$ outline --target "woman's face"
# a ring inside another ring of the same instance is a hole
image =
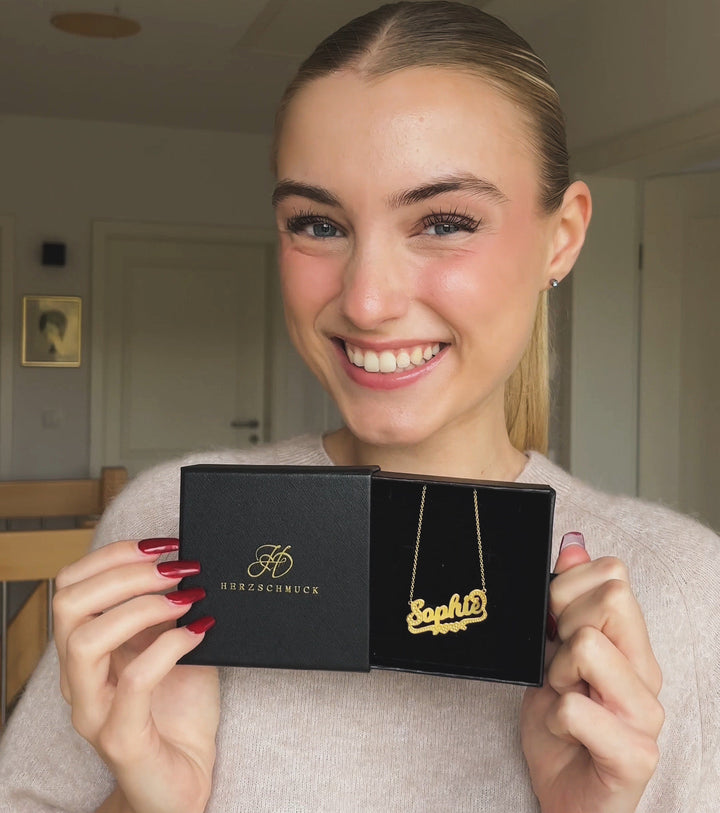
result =
[[[61,344],[63,339],[64,331],[61,330],[60,326],[50,319],[46,319],[44,326],[41,330],[49,348],[55,349],[57,345]]]
[[[300,354],[336,402],[350,430],[358,439],[372,444],[413,445],[446,430],[476,429],[478,421],[502,421],[504,384],[516,366],[529,339],[540,291],[548,287],[553,249],[553,218],[539,213],[537,164],[529,146],[526,120],[513,104],[480,78],[450,70],[422,68],[397,72],[368,82],[347,71],[313,81],[298,94],[289,107],[278,146],[278,184],[274,197],[280,240],[280,271],[289,332]]]

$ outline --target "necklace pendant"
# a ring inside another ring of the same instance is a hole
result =
[[[411,611],[406,618],[408,630],[411,634],[417,634],[425,632],[432,632],[433,636],[440,634],[455,633],[467,630],[469,624],[481,622],[487,618],[487,598],[484,590],[477,587],[463,597],[462,601],[458,593],[453,594],[447,605],[439,605],[433,608],[425,606],[425,601],[420,598],[409,601]]]

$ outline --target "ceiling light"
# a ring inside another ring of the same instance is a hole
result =
[[[102,38],[120,38],[132,36],[138,33],[142,27],[137,21],[114,14],[84,13],[67,13],[55,15],[51,19],[51,24],[62,31],[69,33],[87,37]]]

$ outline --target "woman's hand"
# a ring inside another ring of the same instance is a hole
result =
[[[161,553],[177,550],[177,540],[120,541],[97,550],[59,572],[56,581],[57,590],[54,601],[55,639],[60,661],[62,695],[72,707],[72,721],[76,729],[98,752],[118,780],[118,789],[101,809],[145,813],[199,813],[204,810],[210,793],[219,711],[217,670],[211,667],[176,665],[177,660],[198,645],[213,620],[204,618],[187,627],[175,628],[175,623],[205,592],[196,590],[160,594],[175,587],[183,576],[200,572],[197,563],[168,562],[157,566],[155,561]]]
[[[627,569],[618,559],[608,557],[590,561],[581,534],[565,535],[550,590],[550,609],[556,618],[558,643],[550,643],[544,687],[525,692],[521,715],[522,742],[533,785],[543,813],[629,813],[635,810],[659,759],[657,740],[665,715],[657,698],[663,678],[652,651],[642,613],[630,587]]]

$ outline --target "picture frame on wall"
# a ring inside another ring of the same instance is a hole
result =
[[[22,365],[28,367],[79,367],[81,363],[81,314],[82,302],[80,297],[25,295],[23,299],[22,340]]]

